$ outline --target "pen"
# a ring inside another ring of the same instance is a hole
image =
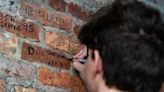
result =
[[[68,59],[72,61],[74,59],[79,59],[77,60],[81,63],[86,63],[87,59],[81,58],[70,58],[72,59]]]

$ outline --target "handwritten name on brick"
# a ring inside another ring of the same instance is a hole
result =
[[[22,1],[21,5],[20,12],[21,15],[35,20],[40,22],[41,23],[45,25],[47,25],[61,29],[68,30],[66,31],[71,31],[72,29],[72,17],[63,13],[59,13],[52,11],[51,11],[46,8],[42,6],[43,7],[39,6],[36,6],[30,3],[24,2]]]
[[[27,43],[23,43],[22,52],[22,59],[31,61],[35,62],[39,62],[49,65],[53,67],[63,68],[66,69],[70,69],[71,65],[70,62],[72,61],[69,61],[63,57],[58,55],[47,49],[43,48],[42,48],[39,46],[31,45]]]
[[[36,40],[39,40],[39,30],[40,32],[39,28],[35,23],[31,22],[27,22],[24,20],[20,19],[16,19],[12,16],[7,14],[0,13],[0,27],[4,28],[6,32],[7,31],[11,33],[15,34],[22,37],[29,38]]]

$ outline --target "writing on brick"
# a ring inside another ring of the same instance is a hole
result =
[[[64,15],[64,13],[62,13],[50,12],[47,8],[41,7],[37,7],[29,3],[22,3],[21,6],[21,14],[24,16],[37,20],[46,25],[54,26],[59,28],[67,30],[71,30],[72,25],[72,21],[71,17]]]
[[[20,30],[20,26],[18,26],[14,24],[10,23],[12,22],[15,22],[14,18],[12,16],[5,14],[7,15],[5,15],[1,13],[0,14],[0,27],[3,27],[16,30],[19,31]]]
[[[15,34],[20,36],[27,37],[35,39],[39,39],[38,37],[38,33],[37,31],[39,30],[36,30],[36,25],[34,23],[30,22],[25,22],[25,20],[18,19],[16,20],[13,16],[6,14],[4,14],[0,12],[0,27],[7,29],[5,30],[7,31]]]
[[[22,28],[25,27],[26,31],[33,32],[34,28],[33,30],[33,25],[31,24],[25,23],[22,25],[18,25],[17,23],[17,25],[13,23],[16,22],[14,18],[12,18],[14,17],[9,15],[5,14],[7,15],[0,14],[0,27],[2,27],[15,30],[20,31],[21,29]],[[24,27],[22,27],[22,26],[23,26]]]
[[[65,60],[64,57],[60,56],[55,53],[52,52],[52,51],[42,48],[38,46],[31,45],[26,43],[23,43],[22,52],[22,59],[23,59],[35,62],[39,62],[55,67],[61,68],[70,69],[70,60],[69,62],[66,58]]]
[[[64,23],[66,21],[63,19],[59,17],[61,16],[55,16],[49,13],[46,14],[46,12],[45,14],[43,10],[41,10],[42,8],[41,9],[37,8],[37,9],[28,4],[25,6],[24,7],[24,12],[29,15],[34,15],[39,17],[46,18],[50,21],[53,21],[51,20],[56,21],[57,21],[61,23]],[[45,11],[47,11],[46,9]]]

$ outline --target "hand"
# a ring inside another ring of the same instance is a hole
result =
[[[86,75],[85,72],[85,64],[81,64],[79,61],[79,59],[84,58],[87,54],[87,47],[84,48],[78,53],[74,56],[72,57],[74,58],[73,61],[74,61],[73,64],[74,68],[79,72],[80,76],[83,80],[85,79],[84,76]]]
[[[82,58],[86,56],[87,54],[87,48],[83,48],[85,49],[82,49],[79,53],[75,55],[73,61],[74,61],[73,64],[74,68],[79,72],[80,76],[82,79],[87,88],[88,91],[91,92],[96,92],[92,90],[96,89],[95,88],[96,86],[95,82],[96,84],[102,74],[102,66],[101,61],[102,63],[98,50],[93,50],[89,49],[87,58],[87,62],[83,64],[82,65],[79,61],[79,58]],[[93,58],[90,56],[94,55],[94,58]]]
[[[79,50],[81,51],[72,57],[75,59],[79,59],[85,57],[87,54],[87,47],[86,46],[81,50]]]

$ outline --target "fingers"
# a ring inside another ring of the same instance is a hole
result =
[[[81,78],[84,79],[84,74],[85,76],[84,71],[84,66],[85,68],[84,64],[83,64],[79,62],[81,58],[85,57],[87,54],[87,47],[84,48],[78,53],[74,56],[73,57],[73,66],[79,73]]]
[[[86,56],[87,54],[87,47],[86,47],[83,49],[78,53],[74,56],[72,57],[75,58],[82,58]]]
[[[73,67],[79,72],[82,72],[84,68],[84,65],[79,62],[74,61],[73,63]]]

